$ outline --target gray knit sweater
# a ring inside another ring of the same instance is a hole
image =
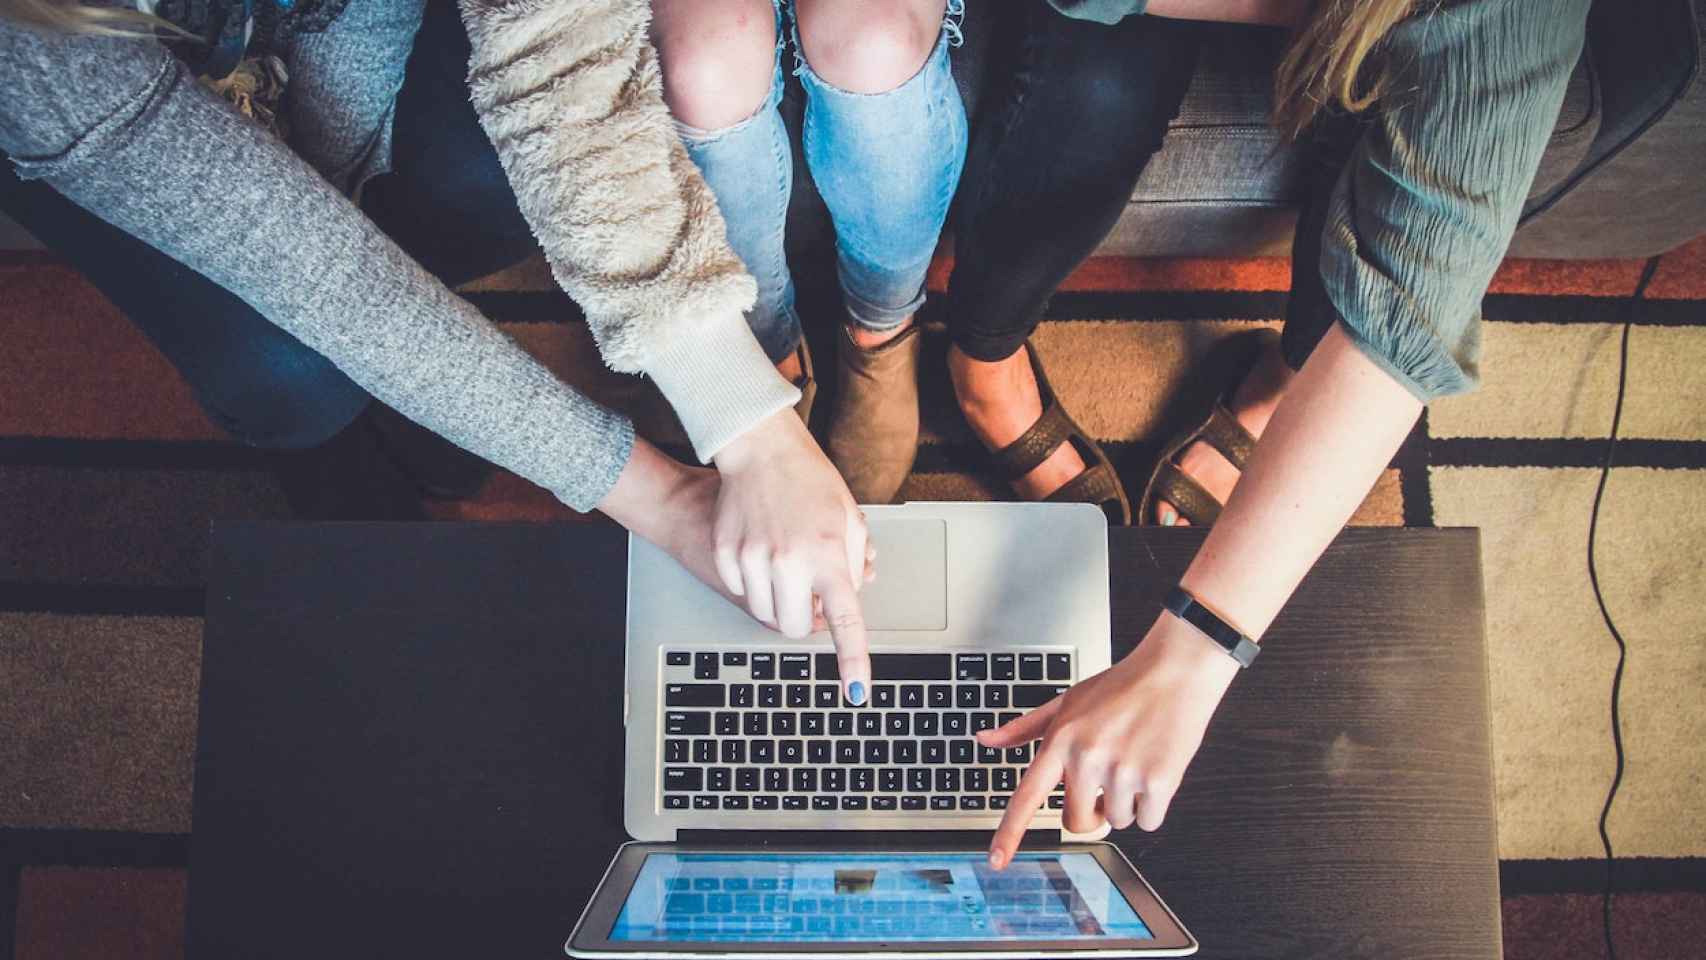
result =
[[[41,178],[78,204],[217,282],[336,364],[373,395],[454,442],[545,487],[575,509],[588,510],[602,500],[627,462],[634,439],[631,424],[560,382],[465,302],[420,268],[302,159],[198,85],[180,64],[155,42],[43,33],[0,21],[0,147],[24,178]],[[743,322],[755,286],[727,246],[715,204],[671,129],[648,33],[646,0],[464,0],[461,9],[474,46],[470,67],[475,104],[560,283],[584,308],[607,363],[619,370],[649,374],[676,408],[700,456],[707,459],[751,424],[794,403],[798,392],[777,374]]]

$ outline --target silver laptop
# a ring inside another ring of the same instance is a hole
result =
[[[979,746],[973,734],[1006,722],[1109,666],[1110,628],[1106,519],[1097,507],[1072,504],[924,503],[865,508],[881,566],[862,594],[871,647],[872,684],[866,705],[845,703],[828,634],[792,641],[757,624],[650,544],[631,538],[627,627],[625,826],[635,841],[621,848],[565,947],[576,957],[683,956],[1179,956],[1195,953],[1197,943],[1114,846],[1063,831],[1058,792],[1030,825],[1059,842],[1026,845],[1003,872],[988,868],[984,849],[1037,745],[1001,750]]]

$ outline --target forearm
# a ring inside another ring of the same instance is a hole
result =
[[[1248,636],[1260,638],[1313,564],[1357,508],[1420,416],[1421,403],[1362,352],[1340,325],[1334,325],[1294,380],[1262,437],[1229,502],[1182,580],[1184,588]]]
[[[1275,25],[1288,25],[1300,21],[1309,8],[1309,0],[1149,0],[1144,12],[1151,15],[1181,19],[1221,22]]]

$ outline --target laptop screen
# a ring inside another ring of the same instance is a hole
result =
[[[991,870],[982,854],[703,854],[654,852],[647,856],[607,939],[617,942],[753,942],[962,941],[1015,940],[1057,941],[1146,940],[1154,937],[1096,859],[1086,853],[1019,853],[1004,872]]]

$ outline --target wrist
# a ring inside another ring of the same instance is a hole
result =
[[[642,440],[636,440],[629,460],[611,490],[597,508],[626,529],[654,543],[669,533],[675,504],[681,500],[695,478],[692,470]]]
[[[1164,611],[1158,618],[1138,649],[1149,647],[1153,650],[1152,655],[1165,664],[1181,677],[1211,685],[1224,692],[1240,671],[1240,665],[1212,640],[1204,636],[1191,625]]]
[[[803,431],[804,427],[791,409],[784,409],[766,416],[721,447],[712,459],[719,472],[729,476],[737,475],[757,465],[768,461],[772,456],[795,440],[794,431]]]

